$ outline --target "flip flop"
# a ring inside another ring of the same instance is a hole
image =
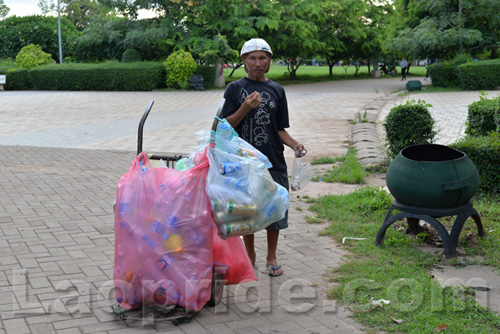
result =
[[[282,272],[278,274],[274,273],[278,270],[281,269],[281,265],[274,267],[271,265],[267,265],[268,275],[272,277],[280,276],[284,273]]]

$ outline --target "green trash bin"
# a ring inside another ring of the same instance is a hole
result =
[[[408,91],[421,90],[422,86],[422,83],[420,81],[416,80],[411,80],[406,83],[406,87]]]

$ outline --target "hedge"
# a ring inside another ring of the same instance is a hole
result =
[[[214,87],[215,77],[215,68],[214,66],[206,65],[200,65],[197,70],[196,74],[197,74],[202,76],[204,80],[204,84],[206,88]]]
[[[454,87],[458,86],[458,79],[456,73],[455,66],[449,62],[444,62],[440,63],[436,63],[429,66],[429,74],[431,78],[433,86],[438,87],[443,87],[445,88],[450,87]]]
[[[11,68],[5,69],[0,67],[0,74],[6,74],[6,79],[5,90],[26,90],[31,89],[29,78],[29,70],[22,68]]]
[[[468,107],[468,114],[465,133],[472,136],[483,136],[493,131],[497,131],[496,114],[500,113],[500,97],[492,99],[487,99],[482,96],[480,100],[472,103]]]
[[[54,64],[40,66],[30,70],[15,67],[15,65],[0,65],[0,74],[7,74],[5,90],[88,90],[111,91],[144,91],[165,88],[165,70],[162,62],[139,62],[129,63],[107,62],[99,64],[88,64],[76,63]],[[215,73],[215,67],[207,65],[199,65],[196,74],[202,75],[206,88],[214,87]]]
[[[480,185],[479,189],[484,192],[491,193],[500,193],[500,168],[497,167],[500,166],[500,133],[496,132],[492,132],[485,136],[481,136],[477,137],[467,136],[458,142],[451,145],[450,146],[465,153],[475,165],[478,170],[480,177]]]
[[[491,60],[472,62],[461,65],[457,67],[457,74],[459,87],[464,90],[490,90],[500,86],[500,60],[496,59],[495,60]],[[434,85],[434,78],[433,83]]]
[[[28,72],[33,89],[40,90],[69,90],[73,91],[83,90],[106,91],[145,91],[152,90],[163,87],[164,70],[161,62],[143,62],[127,63],[110,62],[101,64],[65,64],[40,66]]]

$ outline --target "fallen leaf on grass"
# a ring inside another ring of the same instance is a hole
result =
[[[435,329],[436,332],[440,332],[445,330],[449,327],[448,326],[447,324],[442,324],[438,326]]]
[[[396,319],[391,316],[390,315],[390,319],[394,321],[394,322],[399,324],[403,322],[405,320],[401,319]]]

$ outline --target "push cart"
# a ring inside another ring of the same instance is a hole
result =
[[[112,312],[122,320],[131,319],[154,322],[155,321],[171,321],[175,325],[190,321],[195,316],[196,312],[177,305],[162,305],[146,306],[142,305],[136,308],[130,310],[116,304],[112,306]],[[210,306],[215,306],[219,304],[222,298],[224,285],[223,274],[226,266],[214,263],[211,286],[211,298],[206,304]],[[177,161],[182,158],[181,154],[172,156],[152,154],[148,158],[153,167],[159,167],[162,161],[166,164],[167,168],[174,168]],[[137,153],[138,157],[142,153],[143,143],[143,131],[144,125],[155,101],[151,100],[148,105],[140,121],[138,128],[138,138]],[[219,115],[222,104],[217,113]]]

